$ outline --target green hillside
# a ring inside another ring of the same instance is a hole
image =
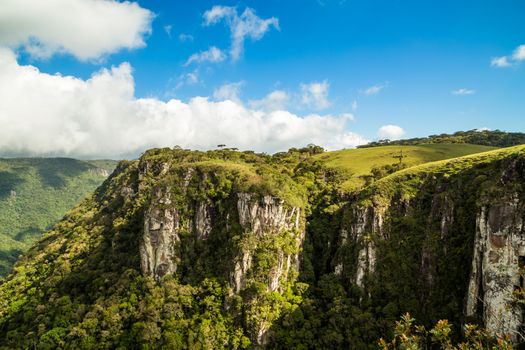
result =
[[[63,158],[16,158],[14,159],[0,159],[0,277],[7,273],[19,254],[27,250],[41,235],[45,231],[51,228],[64,214],[84,197],[102,183],[117,163],[109,160],[85,161]]]
[[[407,146],[400,145],[352,149],[323,153],[316,156],[316,158],[322,161],[325,166],[338,172],[346,179],[341,185],[343,190],[353,190],[360,187],[366,183],[369,177],[373,176],[373,173],[379,173],[382,171],[393,172],[399,169],[429,162],[459,157],[471,154],[493,150],[497,147],[479,145],[455,143],[449,144],[437,144],[427,144]]]
[[[139,160],[121,162],[108,180],[69,213],[22,256],[0,288],[0,349],[244,349],[376,349],[378,338],[393,338],[395,321],[407,311],[427,327],[446,317],[451,322],[454,341],[460,341],[464,322],[488,325],[483,303],[499,308],[499,300],[510,300],[498,310],[509,321],[521,309],[514,294],[525,293],[525,288],[516,288],[506,273],[519,266],[519,257],[498,260],[500,252],[514,252],[520,241],[507,240],[501,233],[521,234],[521,226],[515,218],[523,217],[525,198],[525,146],[494,150],[475,145],[443,145],[403,147],[402,166],[417,165],[395,171],[399,147],[321,153],[315,146],[272,155],[222,150],[203,152],[178,149],[155,149],[145,152]],[[484,244],[492,251],[492,260],[480,262],[480,272],[498,281],[492,285],[485,275],[471,274],[474,247]],[[485,222],[485,214],[498,237],[480,241],[476,226]],[[465,299],[472,286],[479,286],[469,300],[483,300],[466,315]],[[355,190],[352,196],[341,194],[341,184]],[[445,160],[439,159],[486,150],[487,152]],[[511,331],[520,327],[510,321]],[[390,165],[385,173],[376,170]]]

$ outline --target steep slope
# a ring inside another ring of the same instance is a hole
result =
[[[111,177],[23,256],[0,288],[0,339],[4,348],[78,349],[103,348],[293,348],[375,348],[378,337],[391,333],[393,321],[408,310],[425,324],[447,317],[457,326],[466,321],[478,321],[494,332],[503,331],[515,335],[520,330],[523,311],[516,297],[522,289],[519,269],[523,254],[525,147],[516,147],[412,167],[373,181],[360,190],[341,194],[341,184],[348,179],[324,162],[313,148],[269,156],[228,150],[204,152],[162,149],[147,151],[139,161],[121,163]]]
[[[306,280],[317,286],[294,314],[286,316],[277,327],[278,342],[292,348],[308,342],[318,348],[341,347],[360,348],[389,332],[388,327],[406,310],[427,325],[434,324],[439,318],[446,318],[458,327],[466,322],[480,323],[494,333],[507,334],[516,342],[521,342],[523,337],[525,240],[523,221],[525,213],[525,146],[511,148],[417,166],[386,177],[372,184],[335,209],[327,206],[317,217],[309,218],[310,231],[304,246],[309,252],[302,265],[322,263],[315,276]]]
[[[294,183],[278,164],[269,165],[263,157],[226,151],[213,154],[166,149],[149,151],[139,161],[122,163],[96,194],[74,210],[18,262],[12,274],[0,288],[0,335],[7,347],[26,347],[55,348],[66,342],[70,348],[113,348],[119,346],[133,348],[154,341],[171,348],[191,347],[198,342],[209,348],[247,345],[250,341],[265,344],[267,330],[283,309],[289,308],[294,296],[291,286],[297,275],[298,254],[304,231],[305,190]],[[243,159],[219,159],[224,156]]]
[[[55,223],[71,208],[89,193],[99,186],[114,168],[116,161],[81,161],[63,158],[13,158],[11,159],[0,159],[0,276],[6,275],[19,254],[25,251],[47,230]]]

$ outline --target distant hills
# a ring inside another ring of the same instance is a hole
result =
[[[83,198],[99,186],[113,170],[116,165],[116,161],[106,160],[84,161],[65,158],[13,158],[9,159],[0,159],[0,276],[5,275],[21,253],[26,251],[41,235],[45,231],[51,228],[63,215]]]
[[[358,148],[365,148],[389,145],[413,145],[443,143],[457,143],[472,144],[499,147],[508,147],[523,144],[525,144],[525,133],[515,132],[506,132],[498,130],[476,130],[461,131],[451,134],[432,135],[427,137],[398,140],[394,141],[388,140],[381,140],[360,146]]]

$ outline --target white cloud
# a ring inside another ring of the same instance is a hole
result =
[[[383,90],[386,86],[386,84],[378,84],[361,91],[361,93],[368,96],[377,94]]]
[[[224,18],[230,19],[238,16],[236,8],[232,7],[216,5],[209,10],[205,12],[203,16],[205,25],[211,25],[217,23]]]
[[[496,57],[491,60],[491,66],[502,68],[510,67],[514,65],[519,64],[520,62],[525,60],[525,44],[517,47],[510,56],[506,56]]]
[[[173,25],[165,25],[163,28],[167,35],[171,38],[172,26]]]
[[[525,60],[525,45],[520,45],[515,49],[513,53],[512,58],[517,61],[521,61]]]
[[[479,132],[487,131],[491,131],[491,129],[487,127],[480,127],[482,128],[477,128],[476,131]]]
[[[259,100],[253,100],[249,102],[250,107],[256,109],[260,109],[273,111],[278,110],[284,110],[289,102],[290,98],[288,94],[284,91],[280,90],[275,90],[267,95],[263,98]]]
[[[12,51],[0,48],[0,141],[0,152],[4,155],[35,155],[46,156],[55,155],[79,157],[132,157],[151,147],[170,147],[176,145],[196,149],[209,149],[222,142],[232,147],[258,151],[273,152],[313,143],[332,149],[352,147],[367,142],[364,138],[347,130],[348,115],[338,116],[313,114],[301,116],[285,111],[268,112],[246,108],[242,104],[232,101],[222,101],[214,102],[204,97],[196,97],[187,102],[174,99],[165,102],[154,98],[134,98],[134,83],[131,66],[125,62],[119,66],[97,72],[88,80],[67,76],[45,74],[32,66],[20,66]]]
[[[188,59],[185,64],[185,67],[193,63],[212,62],[212,63],[221,62],[225,60],[226,56],[221,50],[214,46],[211,46],[208,50],[193,54]]]
[[[326,80],[322,82],[315,82],[307,84],[301,84],[301,103],[306,106],[319,110],[325,109],[331,106],[331,102],[328,100],[328,96],[329,84]]]
[[[105,55],[113,53],[125,48],[130,49],[145,47],[144,36],[151,32],[151,22],[154,16],[149,10],[140,7],[137,3],[106,0],[2,0],[0,14],[0,46],[6,46],[16,49],[22,48],[32,56],[38,58],[47,58],[56,53],[65,53],[70,54],[81,60],[99,59]]]
[[[199,80],[198,75],[196,72],[186,73],[186,79],[189,85],[190,84],[194,84],[198,83]]]
[[[178,81],[178,82],[175,88],[178,89],[184,86],[190,85],[194,85],[198,83],[199,83],[200,79],[199,78],[199,74],[198,70],[194,70],[193,72],[186,73],[179,76]]]
[[[353,112],[357,111],[358,107],[358,103],[355,99],[352,103],[352,110]]]
[[[233,61],[237,61],[242,56],[244,49],[244,42],[248,37],[253,41],[260,40],[272,26],[279,31],[279,22],[277,18],[273,17],[267,19],[263,19],[257,16],[252,8],[246,8],[243,13],[239,16],[236,7],[220,6],[215,6],[203,14],[204,21],[204,25],[208,26],[219,23],[220,21],[224,20],[230,30],[231,36],[231,42],[230,55]]]
[[[181,33],[178,37],[180,42],[192,42],[194,41],[194,37],[193,36],[189,34]]]
[[[463,88],[459,88],[461,89],[453,90],[451,93],[455,95],[470,95],[475,94],[475,90]]]
[[[502,56],[500,57],[496,57],[491,60],[491,66],[502,68],[511,66],[511,64],[506,56]]]
[[[378,136],[382,139],[396,140],[401,138],[405,133],[404,129],[396,125],[394,125],[388,124],[390,125],[385,125],[379,128],[378,132]]]
[[[216,100],[229,100],[241,104],[240,95],[241,89],[244,84],[243,80],[238,82],[225,84],[221,86],[214,91],[213,96]]]

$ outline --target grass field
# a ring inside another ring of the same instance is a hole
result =
[[[360,188],[365,182],[364,177],[370,175],[372,168],[381,166],[394,164],[400,162],[398,157],[402,155],[402,161],[404,165],[409,167],[430,162],[454,158],[477,153],[498,149],[495,147],[466,144],[425,144],[427,145],[403,146],[387,146],[336,151],[319,154],[317,157],[324,162],[327,167],[332,168],[342,173],[347,179],[342,185],[342,191],[351,191]]]

